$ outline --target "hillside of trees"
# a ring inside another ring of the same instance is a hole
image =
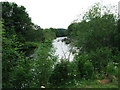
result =
[[[45,86],[45,88],[118,88],[118,82],[119,74],[120,68],[119,70],[120,54],[120,21],[117,17],[117,15],[108,10],[107,12],[107,7],[102,7],[98,4],[93,5],[93,6],[90,10],[86,12],[81,21],[72,23],[69,25],[67,30],[62,28],[52,28],[44,29],[37,25],[32,22],[24,6],[19,6],[15,3],[9,2],[0,2],[2,5],[2,19],[0,20],[0,24],[2,27],[2,88],[14,88],[18,89],[27,88],[41,88],[41,86]],[[58,37],[62,37],[66,35],[71,42],[70,45],[77,47],[79,50],[79,52],[71,63],[69,60],[62,60],[58,64],[57,57],[51,54],[55,52],[51,49],[53,48],[52,41],[53,40]]]

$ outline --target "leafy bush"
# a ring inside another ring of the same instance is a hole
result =
[[[48,82],[50,77],[53,70],[53,65],[54,63],[52,59],[53,59],[53,56],[49,53],[51,49],[51,43],[48,41],[44,43],[40,43],[38,49],[36,49],[35,54],[36,55],[33,63],[33,70],[34,68],[33,74],[34,78],[33,82],[35,82],[32,84],[35,84],[31,87],[38,87],[38,88],[42,85],[43,85],[47,86],[49,82]]]
[[[30,63],[31,61],[25,57],[23,52],[19,50],[21,49],[21,47],[23,44],[17,41],[17,38],[15,34],[11,39],[4,37],[4,34],[3,36],[3,55],[2,53],[3,58],[2,65],[3,65],[2,70],[2,74],[3,78],[2,76],[3,84],[3,88],[22,88],[29,87],[29,83],[31,80],[31,73],[29,72],[30,70],[30,66],[31,68]]]
[[[103,71],[107,65],[110,60],[111,60],[112,54],[112,50],[111,49],[107,47],[102,47],[104,48],[98,48],[94,51],[91,51],[89,55],[90,56],[90,60],[92,60],[93,66],[95,67],[95,71],[96,70],[99,72]]]
[[[86,54],[82,54],[84,55],[81,55],[77,57],[76,58],[78,67],[80,78],[80,79],[84,77],[85,73],[84,68],[83,68],[86,61],[87,59],[88,61],[88,56]]]
[[[109,62],[106,68],[106,73],[113,75],[118,76],[118,66],[114,64],[116,63],[113,62]]]
[[[44,42],[45,39],[44,34],[42,29],[35,30],[33,29],[31,30],[22,32],[24,33],[22,34],[27,42]]]
[[[50,79],[50,82],[55,85],[55,84],[59,85],[60,84],[65,84],[65,83],[68,79],[68,62],[67,61],[63,61],[59,63],[55,66],[55,67]]]
[[[84,64],[83,70],[84,68],[85,73],[84,77],[87,79],[92,79],[93,77],[94,72],[94,68],[90,60],[87,60]]]
[[[69,62],[68,65],[68,80],[80,79],[79,78],[78,65],[77,66],[76,61],[71,61],[73,62]]]
[[[89,60],[89,56],[87,54],[83,54],[83,55],[78,56],[76,60],[77,60],[77,63],[80,76],[81,80],[83,78],[88,79],[92,79],[93,78],[94,70],[94,66],[92,64],[91,60]]]
[[[117,51],[113,52],[112,59],[113,62],[116,63],[120,63],[120,53],[117,49]]]

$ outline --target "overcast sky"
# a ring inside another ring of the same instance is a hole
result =
[[[42,27],[43,28],[51,28],[49,27],[58,28],[67,28],[73,20],[74,20],[81,14],[89,8],[90,8],[90,6],[97,2],[100,2],[104,4],[105,5],[117,5],[119,0],[0,0],[1,1],[5,1],[14,2],[18,4],[18,5],[22,5],[25,6],[26,10],[29,14],[32,20],[32,22]]]

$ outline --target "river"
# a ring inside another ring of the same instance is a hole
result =
[[[73,47],[69,44],[67,44],[63,41],[62,43],[62,39],[68,38],[66,37],[59,37],[55,39],[54,39],[52,44],[53,44],[54,49],[55,47],[55,51],[54,56],[58,56],[59,61],[61,59],[68,59],[69,61],[73,61],[75,55],[78,53],[78,49],[77,51],[76,47]],[[70,51],[74,51],[73,50],[77,52],[77,53],[74,53],[74,54]]]

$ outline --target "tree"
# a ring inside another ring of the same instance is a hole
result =
[[[20,32],[27,30],[30,30],[32,27],[32,23],[30,18],[27,12],[26,13],[26,8],[23,6],[18,6],[16,3],[2,2],[2,10],[3,8],[2,13],[2,17],[4,20],[3,24],[4,24],[5,29],[7,32],[11,32],[11,29],[14,28],[15,32],[19,33]]]

